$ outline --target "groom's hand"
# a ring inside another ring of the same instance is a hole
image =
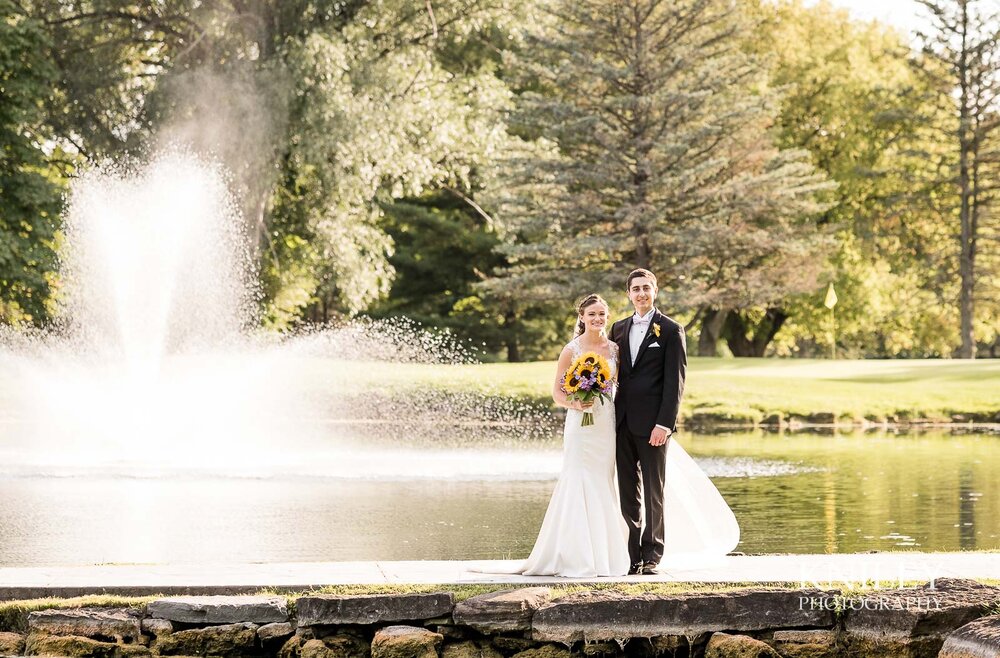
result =
[[[655,426],[651,433],[649,443],[651,446],[658,447],[665,444],[670,435],[670,430]]]

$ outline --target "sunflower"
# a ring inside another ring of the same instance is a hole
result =
[[[599,373],[610,374],[610,366],[606,358],[595,352],[589,352],[582,355],[580,359],[585,363],[592,366],[591,370],[595,370]]]
[[[573,368],[571,368],[565,373],[563,388],[568,393],[572,393],[579,390],[580,379],[576,374]]]

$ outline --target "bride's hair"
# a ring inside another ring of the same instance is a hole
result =
[[[580,318],[583,314],[586,308],[596,303],[600,303],[607,309],[609,309],[609,305],[600,295],[592,293],[584,297],[577,306],[577,312],[578,318],[575,326],[574,337],[575,338],[583,334],[586,328],[584,323]]]

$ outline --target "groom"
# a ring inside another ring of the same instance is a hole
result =
[[[683,392],[686,369],[686,342],[683,326],[655,310],[653,305],[658,289],[655,275],[647,269],[635,269],[627,277],[628,296],[635,309],[634,315],[615,323],[611,329],[611,337],[620,347],[621,361],[618,392],[615,399],[617,434],[616,461],[622,512],[629,529],[630,574],[655,574],[664,550],[664,524],[663,501],[667,441],[676,430],[676,421]],[[645,513],[644,530],[640,513],[640,496]]]

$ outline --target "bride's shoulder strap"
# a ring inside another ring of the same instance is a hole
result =
[[[610,352],[611,356],[617,359],[619,355],[620,351],[619,345],[614,341],[610,339],[609,344]]]
[[[580,345],[579,337],[576,337],[566,345],[571,349],[574,359],[578,357],[582,354],[582,349]]]

